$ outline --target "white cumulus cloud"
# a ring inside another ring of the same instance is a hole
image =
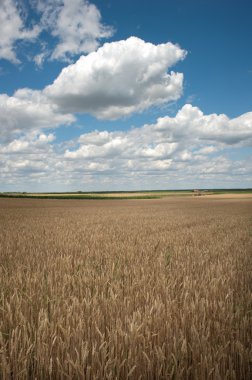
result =
[[[197,107],[187,104],[173,117],[163,117],[158,119],[156,123],[124,131],[94,131],[82,134],[74,145],[65,150],[63,161],[67,167],[72,167],[75,172],[92,173],[91,164],[106,164],[106,171],[102,174],[108,178],[118,177],[125,180],[129,177],[135,176],[142,179],[146,176],[158,178],[159,184],[164,175],[175,178],[185,178],[197,180],[199,175],[204,180],[217,180],[220,175],[235,177],[245,175],[247,182],[251,173],[251,165],[242,171],[243,162],[233,162],[222,153],[244,146],[252,146],[252,113],[248,113],[234,119],[230,119],[224,114],[219,115],[215,114],[206,115]],[[94,169],[93,176],[97,175]]]
[[[26,41],[34,42],[37,41],[41,44],[41,49],[34,57],[34,62],[41,68],[45,59],[50,59],[67,61],[76,55],[86,54],[97,49],[101,40],[112,36],[114,32],[113,28],[102,23],[100,11],[95,5],[86,0],[30,0],[24,4],[23,1],[7,0],[0,0],[0,59],[5,59],[15,64],[20,63],[16,50],[19,42]],[[44,38],[46,34],[43,35],[42,32],[48,33],[52,38],[49,46]],[[32,27],[27,27],[27,13],[28,11],[31,19]],[[32,9],[38,14],[35,19]]]
[[[35,132],[26,134],[0,145],[0,181],[6,185],[15,183],[19,189],[23,189],[23,178],[26,178],[26,191],[35,188],[40,192],[42,184],[45,190],[62,190],[70,189],[94,190],[163,188],[200,187],[229,187],[244,185],[251,186],[252,166],[251,154],[249,159],[235,159],[235,149],[245,146],[252,146],[252,113],[248,113],[236,118],[230,119],[225,115],[210,114],[206,116],[199,108],[186,105],[173,117],[161,117],[153,124],[147,124],[141,127],[123,131],[94,131],[81,134],[78,139],[58,144],[53,133]]]
[[[38,25],[31,29],[25,28],[25,23],[21,16],[18,8],[14,0],[1,0],[0,3],[0,59],[5,59],[10,61],[14,63],[19,63],[19,60],[16,54],[15,49],[17,41],[22,40],[30,41],[35,40],[38,36],[41,30]]]
[[[49,0],[47,1],[37,0],[32,1],[34,7],[41,15],[41,25],[43,29],[48,31],[57,40],[56,45],[51,54],[51,59],[62,60],[66,60],[75,55],[85,54],[95,50],[100,44],[100,40],[109,37],[113,34],[113,28],[105,25],[101,22],[101,15],[99,9],[93,4],[85,0]],[[45,56],[40,54],[35,58],[40,61]]]
[[[230,145],[234,145],[240,143],[246,144],[248,143],[252,143],[252,112],[245,113],[239,117],[230,120],[226,114],[216,114],[204,115],[202,111],[197,107],[194,107],[190,104],[185,104],[175,117],[168,117],[159,118],[154,128],[158,131],[174,141],[180,141],[184,139],[188,141],[197,141],[203,143],[213,142],[222,143]]]
[[[101,119],[115,119],[141,111],[153,106],[177,100],[182,95],[183,81],[183,73],[168,72],[170,68],[185,57],[186,52],[178,46],[168,42],[163,44],[155,45],[144,41],[136,37],[131,37],[125,40],[105,44],[96,51],[80,58],[76,63],[64,68],[53,84],[47,87],[44,92],[59,108],[68,112],[76,112],[89,113]]]
[[[73,115],[69,114],[62,114],[58,112],[56,106],[48,102],[46,97],[39,91],[36,91],[25,88],[17,91],[11,97],[6,94],[0,94],[0,138],[8,140],[14,134],[26,133],[28,131],[37,130],[45,128],[55,128],[63,124],[70,124],[75,120]]]

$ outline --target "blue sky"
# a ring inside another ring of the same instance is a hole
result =
[[[252,8],[251,1],[185,0],[142,2],[116,0],[88,2],[84,0],[1,0],[0,8],[0,191],[46,191],[163,189],[203,187],[207,188],[252,187],[252,51],[251,47],[252,29],[250,20]]]

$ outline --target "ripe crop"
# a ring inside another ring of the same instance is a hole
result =
[[[251,328],[252,252],[252,199],[212,199],[197,197],[172,197],[152,200],[76,200],[0,199],[0,379],[7,379],[150,379],[247,379],[251,377],[252,332]]]

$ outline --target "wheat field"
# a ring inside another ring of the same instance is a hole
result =
[[[234,199],[198,197],[171,197],[163,199],[141,200],[98,200],[0,199],[0,379],[109,379],[113,380],[136,379],[197,379],[249,379],[252,375],[252,331],[251,327],[252,295],[252,199]]]

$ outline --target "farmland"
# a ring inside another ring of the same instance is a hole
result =
[[[179,196],[192,195],[192,191],[129,191],[127,192],[122,191],[118,192],[87,192],[53,193],[4,193],[0,194],[0,197],[17,198],[26,198],[49,199],[93,199],[97,200],[110,199],[151,199],[160,198],[166,196]]]
[[[14,192],[0,193],[0,198],[26,198],[49,199],[90,199],[94,200],[113,199],[154,199],[166,197],[171,196],[190,196],[194,195],[209,196],[217,196],[221,195],[225,197],[228,196],[232,198],[233,196],[252,197],[252,189],[223,189],[201,190],[203,191],[189,189],[191,190],[164,190],[130,191],[87,192],[77,191],[79,192],[70,192],[64,193],[60,192],[48,193],[40,193]]]
[[[73,199],[0,199],[0,379],[143,379],[250,379],[252,374],[251,292],[252,288],[252,194],[216,194],[203,197],[177,196],[148,199],[83,200]]]

